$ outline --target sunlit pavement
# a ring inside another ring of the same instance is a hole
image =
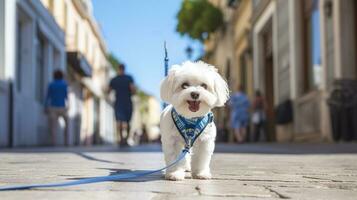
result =
[[[98,183],[86,185],[62,188],[38,189],[19,191],[0,192],[0,199],[119,199],[249,199],[341,199],[345,200],[357,198],[357,142],[347,144],[269,144],[217,145],[212,164],[213,180],[199,180],[187,179],[183,181],[175,182],[164,180],[160,174],[132,181]],[[101,147],[43,148],[0,149],[0,185],[10,185],[34,183],[47,183],[69,181],[89,177],[106,175],[131,170],[141,170],[156,169],[164,165],[160,145],[145,145],[132,148]]]

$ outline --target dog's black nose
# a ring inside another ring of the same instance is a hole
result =
[[[195,100],[199,98],[199,93],[195,92],[191,92],[191,95],[192,99],[196,99]]]

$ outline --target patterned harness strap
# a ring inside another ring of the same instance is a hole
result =
[[[185,148],[189,149],[190,148],[191,148],[196,140],[201,134],[207,126],[209,124],[214,121],[213,120],[213,114],[214,113],[210,112],[206,115],[202,117],[192,118],[190,119],[182,117],[184,116],[179,115],[175,109],[171,109],[171,115],[175,125],[180,134],[183,138],[185,142]]]

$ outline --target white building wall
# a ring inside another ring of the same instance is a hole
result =
[[[72,144],[78,145],[80,142],[80,137],[79,139],[81,128],[82,106],[83,108],[82,101],[83,97],[82,90],[82,86],[77,82],[72,82],[74,81],[70,82],[69,83],[71,87],[69,87],[68,101],[70,106],[68,111],[69,123],[68,131],[69,135],[69,144],[74,145]]]
[[[335,56],[336,56],[335,63],[336,68],[335,72],[336,74],[336,78],[352,79],[356,79],[357,73],[357,65],[356,60],[357,50],[355,46],[356,42],[356,34],[354,27],[356,23],[355,22],[355,6],[354,7],[355,0],[342,0],[344,1],[335,0],[333,3],[335,16],[334,14],[335,30],[335,45],[336,49]]]
[[[106,144],[114,144],[116,141],[115,135],[116,131],[116,126],[114,116],[114,111],[112,107],[109,102],[108,103],[105,99],[101,99],[100,102],[100,130],[99,134],[102,142]]]
[[[9,131],[9,123],[8,116],[9,112],[8,108],[9,102],[8,103],[9,98],[9,94],[7,81],[5,77],[5,60],[4,62],[5,56],[5,28],[4,30],[5,24],[5,1],[0,1],[0,147],[7,146],[9,141],[8,135]]]
[[[4,52],[5,62],[5,79],[13,83],[14,87],[13,116],[13,145],[18,146],[37,145],[46,143],[46,137],[48,137],[47,124],[47,118],[43,111],[43,103],[36,97],[38,86],[38,67],[36,61],[36,48],[35,39],[39,30],[45,39],[44,57],[45,55],[43,77],[44,82],[39,88],[46,91],[47,83],[52,79],[53,63],[53,49],[57,49],[58,54],[57,63],[57,68],[65,69],[64,64],[65,57],[64,48],[64,36],[62,32],[39,0],[28,1],[20,0],[16,1],[12,0],[5,0],[5,43],[4,48],[7,50]],[[18,39],[21,39],[21,49],[17,49]],[[21,20],[21,29],[18,29],[18,20]],[[16,56],[21,55],[21,60]],[[6,121],[10,120],[7,115]]]

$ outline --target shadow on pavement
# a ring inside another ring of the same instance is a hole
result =
[[[122,162],[118,162],[106,160],[97,158],[86,154],[82,152],[75,152],[75,154],[86,159],[94,161],[106,163],[121,164],[121,165],[125,163]]]
[[[356,141],[351,143],[256,143],[236,144],[216,143],[215,153],[229,153],[252,154],[352,154],[357,153],[357,145]],[[84,153],[98,152],[109,153],[158,153],[162,152],[160,144],[146,144],[137,146],[120,148],[116,146],[102,146],[80,147],[82,146],[74,147],[27,147],[8,149],[0,149],[0,154],[3,153],[73,153],[90,160],[109,163],[116,163],[114,162],[97,158]]]
[[[158,173],[153,174],[131,179],[120,180],[114,181],[109,181],[112,182],[147,182],[151,181],[162,180],[164,179],[164,175],[162,173],[158,172]],[[128,173],[143,173],[151,171],[152,170],[140,170],[122,169],[104,168],[100,168],[98,169],[110,170],[110,172],[108,176],[115,175],[123,174]],[[82,177],[80,178],[69,178],[66,180],[79,180],[91,178],[96,178],[94,177]]]
[[[357,143],[247,143],[245,144],[233,144],[225,145],[217,144],[215,151],[217,153],[229,153],[252,154],[353,154],[357,153]]]

